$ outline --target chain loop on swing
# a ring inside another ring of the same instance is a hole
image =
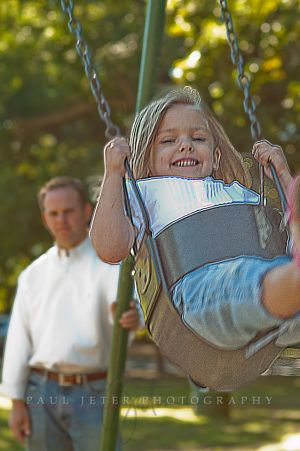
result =
[[[82,28],[80,22],[74,16],[74,5],[73,0],[61,0],[61,6],[65,15],[69,17],[68,27],[71,32],[76,38],[76,50],[81,59],[84,66],[86,75],[90,83],[91,89],[97,104],[97,109],[100,117],[106,126],[105,134],[106,138],[111,139],[117,136],[120,136],[120,130],[118,126],[114,124],[111,118],[111,109],[104,95],[100,81],[96,71],[96,69],[92,62],[88,45],[82,35]]]
[[[254,141],[260,140],[262,135],[260,124],[255,112],[256,110],[256,103],[254,99],[251,95],[251,86],[249,78],[244,70],[244,60],[239,48],[237,36],[234,28],[231,14],[228,8],[227,0],[219,0],[222,19],[225,24],[227,37],[231,52],[231,58],[233,63],[237,68],[238,74],[237,78],[238,84],[244,95],[243,107],[250,120],[251,128],[251,135]],[[260,192],[260,204],[265,205],[266,201],[264,191],[264,170],[261,164],[259,164]]]
[[[261,127],[255,113],[256,107],[256,103],[250,93],[250,81],[248,77],[244,71],[244,60],[239,48],[237,37],[234,28],[232,19],[231,14],[228,8],[227,0],[220,0],[221,11],[222,15],[222,19],[225,23],[227,36],[231,51],[231,56],[232,62],[236,65],[238,72],[238,76],[237,78],[239,87],[244,93],[244,100],[243,104],[245,112],[249,117],[251,125],[251,132],[252,138],[256,141],[261,139]]]

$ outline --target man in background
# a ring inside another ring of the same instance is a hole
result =
[[[84,186],[79,180],[67,177],[58,177],[51,180],[40,190],[38,198],[44,224],[55,240],[54,246],[27,267],[20,275],[5,348],[1,393],[12,399],[10,426],[14,437],[32,451],[95,451],[99,449],[101,424],[104,404],[103,400],[112,335],[112,312],[115,299],[119,272],[119,267],[106,264],[99,259],[89,240],[87,229],[93,209],[87,199]],[[131,307],[120,319],[121,326],[129,330],[136,330],[139,324],[139,315],[133,301]]]

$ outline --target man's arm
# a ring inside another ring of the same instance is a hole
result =
[[[12,399],[23,399],[26,385],[29,373],[29,360],[32,353],[32,349],[29,329],[29,317],[27,309],[29,294],[24,279],[23,272],[19,279],[17,291],[10,320],[4,353],[2,376],[2,383],[0,386],[0,392],[5,396]]]
[[[17,293],[15,299],[7,335],[4,355],[2,375],[2,382],[0,386],[0,393],[5,396],[13,400],[12,405],[13,405],[9,424],[14,436],[18,441],[23,442],[26,435],[30,434],[30,430],[29,419],[26,406],[24,399],[24,394],[29,372],[29,359],[32,352],[29,331],[29,320],[26,307],[28,299],[28,294],[22,275],[19,279]]]
[[[9,426],[15,439],[20,443],[23,444],[26,437],[28,437],[31,433],[30,423],[29,416],[26,404],[23,400],[18,400],[14,399],[12,402],[12,410],[10,416],[9,422]]]

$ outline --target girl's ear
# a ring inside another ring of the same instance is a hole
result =
[[[221,151],[219,147],[216,147],[214,151],[214,155],[213,168],[214,170],[218,170],[219,168],[220,161],[221,155]]]

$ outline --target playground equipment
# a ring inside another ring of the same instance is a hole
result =
[[[269,334],[267,346],[254,355],[245,356],[245,350],[232,351],[231,364],[228,365],[227,351],[218,351],[208,348],[200,349],[196,366],[194,349],[199,346],[194,337],[187,338],[178,354],[185,354],[183,362],[176,361],[196,383],[219,389],[232,389],[253,379],[266,370],[271,374],[297,374],[298,360],[294,366],[290,364],[291,357],[298,356],[298,350],[287,350],[283,352],[285,360],[282,365],[280,358],[272,369],[267,369],[281,352],[274,344]],[[179,315],[174,310],[168,297],[170,281],[179,276],[182,267],[186,271],[192,268],[190,260],[184,259],[180,262],[177,251],[175,260],[177,267],[168,267],[168,262],[161,262],[159,247],[169,248],[172,240],[176,242],[176,237],[187,224],[181,224],[177,231],[172,230],[168,237],[160,237],[158,245],[148,235],[144,245],[136,260],[136,278],[150,334],[157,336],[159,331],[165,327],[165,318],[171,319],[166,330],[170,331],[171,325],[177,334],[188,334],[187,330],[183,330]],[[247,205],[240,213],[237,206],[221,207],[228,209],[228,221],[233,215],[235,224],[238,224],[243,215],[247,214],[258,251],[269,258],[285,251],[287,235],[279,230],[280,219],[266,204],[264,192],[264,171],[260,167],[260,206],[251,208]],[[163,29],[165,2],[158,0],[150,0],[148,4],[136,110],[137,112],[150,100],[153,89],[153,74],[158,56]],[[119,398],[122,390],[122,378],[125,364],[127,333],[121,329],[116,320],[108,381],[107,403],[104,421],[104,432],[101,445],[101,451],[115,450],[119,405],[108,401],[115,396]],[[61,0],[63,10],[69,17],[69,28],[76,37],[77,43],[77,50],[84,63],[86,74],[90,81],[92,91],[96,99],[100,116],[106,125],[106,135],[109,139],[119,134],[119,129],[112,123],[109,105],[104,96],[98,76],[92,64],[88,47],[83,38],[80,24],[74,17],[73,11],[74,7],[73,1]],[[226,0],[220,0],[223,20],[225,20],[228,39],[231,49],[232,61],[237,65],[239,86],[244,92],[244,108],[250,119],[252,136],[255,141],[261,137],[260,125],[255,114],[255,103],[250,93],[250,82],[244,71],[244,65]],[[128,257],[122,264],[118,293],[117,319],[127,309],[132,291],[132,279],[131,275],[134,263],[132,257]],[[275,247],[266,243],[262,247],[262,237],[270,225],[277,238]],[[171,352],[167,351],[169,336],[156,339],[171,358],[179,341],[173,340]],[[140,285],[145,278],[150,281],[149,273],[151,272],[154,290],[149,296],[144,296],[147,290]],[[275,172],[272,167],[273,175],[284,207],[286,202]],[[188,362],[185,355],[193,347],[193,362]],[[210,368],[203,381],[203,365]],[[213,257],[220,258],[225,255],[222,250]],[[201,212],[201,221],[212,221],[209,217],[205,218]],[[242,249],[232,250],[241,256]],[[227,372],[228,367],[237,369],[233,372]],[[260,234],[258,223],[264,233]],[[215,369],[215,375],[211,374],[211,369]]]

